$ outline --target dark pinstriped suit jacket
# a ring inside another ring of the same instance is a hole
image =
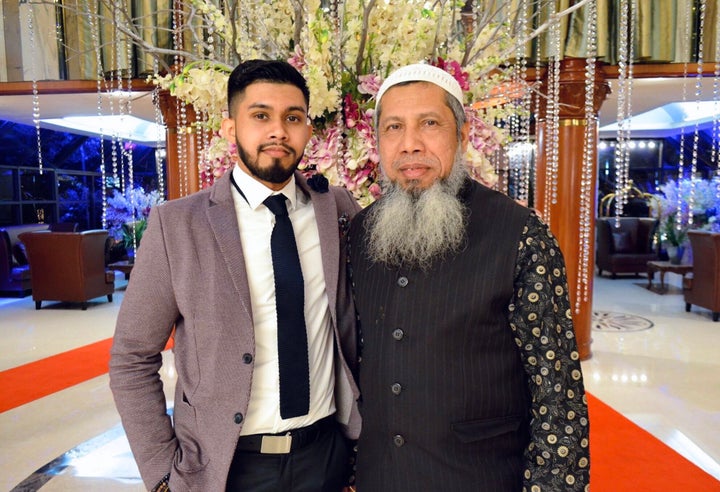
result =
[[[459,254],[435,264],[429,272],[404,269],[394,270],[366,261],[363,228],[364,211],[358,214],[350,230],[352,277],[361,326],[362,346],[359,378],[362,396],[363,429],[358,447],[357,482],[359,492],[442,491],[470,490],[508,492],[522,489],[523,452],[528,442],[529,400],[528,383],[507,319],[507,305],[513,294],[514,268],[520,235],[530,212],[505,196],[470,181],[461,193],[470,208],[467,247]]]

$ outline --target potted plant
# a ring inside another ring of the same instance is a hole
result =
[[[110,236],[120,242],[127,251],[129,261],[134,261],[134,254],[140,243],[144,232],[147,226],[147,220],[152,206],[162,202],[162,198],[157,191],[145,192],[142,187],[128,188],[124,191],[114,189],[113,196],[108,198],[107,203],[106,218],[107,226]]]
[[[720,181],[717,177],[711,180],[699,179],[687,179],[671,180],[659,187],[662,194],[654,195],[658,198],[659,208],[655,213],[658,218],[662,241],[670,261],[674,263],[680,263],[689,244],[687,232],[691,229],[717,230],[718,226],[716,219],[720,206]]]

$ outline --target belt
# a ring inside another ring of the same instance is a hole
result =
[[[236,451],[250,452],[265,454],[287,454],[314,442],[321,436],[323,432],[333,427],[336,423],[335,415],[330,415],[308,426],[288,431],[286,433],[274,434],[257,434],[244,436],[240,436],[236,447]]]

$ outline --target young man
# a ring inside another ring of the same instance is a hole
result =
[[[360,427],[355,405],[358,394],[349,365],[355,363],[353,317],[346,293],[339,224],[354,215],[359,207],[346,190],[310,185],[296,170],[312,131],[308,118],[309,92],[302,76],[286,62],[254,60],[242,63],[231,74],[228,84],[229,118],[222,122],[223,135],[237,147],[237,165],[209,189],[153,208],[117,323],[110,366],[111,389],[142,477],[148,489],[182,491],[339,491],[347,483],[348,451],[346,437],[356,438]],[[177,378],[172,421],[168,414],[159,373],[162,351],[173,332]]]
[[[462,157],[469,139],[461,88],[451,75],[435,67],[421,64],[402,67],[385,79],[376,101],[376,129],[384,181],[384,196],[354,218],[349,235],[351,274],[361,333],[359,380],[362,396],[363,429],[358,445],[356,484],[359,492],[419,490],[446,491],[581,491],[589,485],[588,415],[568,296],[564,260],[552,233],[531,210],[469,179]]]

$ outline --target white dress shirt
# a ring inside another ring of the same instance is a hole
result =
[[[286,195],[289,216],[293,226],[303,275],[305,304],[304,310],[308,340],[310,387],[310,409],[308,415],[285,419],[281,419],[279,405],[279,383],[275,289],[270,242],[275,217],[263,203],[268,196],[277,194],[235,166],[232,171],[234,179],[244,196],[234,189],[233,195],[250,290],[255,339],[254,369],[248,410],[245,417],[241,434],[276,433],[306,426],[335,412],[333,359],[334,355],[333,335],[322,262],[319,234],[311,200],[296,186],[294,177],[279,193]]]

